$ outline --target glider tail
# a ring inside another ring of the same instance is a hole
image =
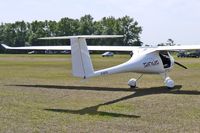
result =
[[[93,76],[94,72],[93,66],[90,56],[87,46],[86,39],[84,38],[71,38],[70,40],[71,46],[72,62],[72,72],[74,76],[84,78],[88,78],[92,76]]]

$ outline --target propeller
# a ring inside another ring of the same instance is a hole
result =
[[[189,69],[187,67],[175,61],[174,63],[185,69]]]

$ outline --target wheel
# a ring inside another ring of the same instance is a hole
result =
[[[128,86],[129,84],[130,88],[136,88],[136,82],[137,80],[133,78],[128,81]]]
[[[164,81],[168,89],[173,89],[175,85],[173,80],[169,77],[166,77],[165,81]]]

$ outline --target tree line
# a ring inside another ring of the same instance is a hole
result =
[[[89,45],[126,45],[124,46],[134,45],[138,46],[142,44],[140,40],[140,35],[142,31],[142,27],[132,18],[128,16],[120,17],[122,18],[109,17],[105,17],[98,21],[94,21],[93,17],[90,15],[85,15],[79,19],[63,18],[58,21],[44,20],[46,21],[35,21],[31,22],[17,21],[14,23],[1,23],[0,28],[0,43],[8,44],[8,45],[17,47],[20,46],[26,46],[49,45],[69,45],[69,41],[63,40],[37,40],[41,37],[62,36],[83,35],[124,35],[124,39],[107,39],[89,40]]]

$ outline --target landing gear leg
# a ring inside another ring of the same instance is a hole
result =
[[[144,74],[141,75],[136,79],[133,78],[128,81],[128,86],[129,84],[130,88],[136,88],[137,86],[137,82],[143,75]]]
[[[165,74],[162,74],[164,81],[165,84],[168,89],[173,89],[175,85],[174,81],[166,74],[168,73],[163,73]]]

